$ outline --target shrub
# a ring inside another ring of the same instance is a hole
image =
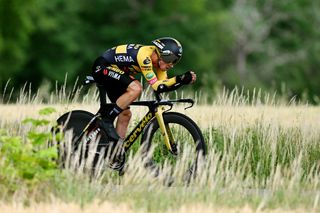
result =
[[[24,186],[30,188],[42,182],[46,182],[56,175],[58,168],[56,163],[57,155],[56,147],[54,146],[48,147],[47,145],[49,140],[52,140],[52,135],[50,131],[46,132],[43,132],[44,127],[46,127],[51,124],[48,120],[41,118],[55,111],[51,108],[46,108],[39,111],[41,119],[36,119],[28,118],[23,121],[23,124],[31,124],[30,130],[26,133],[26,137],[13,135],[9,135],[8,131],[3,129],[0,130],[0,189],[6,189],[6,191],[13,192]]]

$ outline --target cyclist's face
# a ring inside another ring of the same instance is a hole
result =
[[[159,68],[162,70],[167,70],[171,69],[174,65],[171,63],[167,63],[165,62],[161,59],[160,58],[159,64]]]

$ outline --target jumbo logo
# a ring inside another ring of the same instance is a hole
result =
[[[124,73],[124,71],[116,68],[114,67],[108,67],[108,69],[113,71],[114,72],[119,73],[121,75],[125,74]]]

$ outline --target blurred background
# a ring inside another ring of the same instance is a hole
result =
[[[119,44],[131,43],[150,44],[153,39],[164,36],[174,37],[182,43],[184,50],[183,58],[173,71],[173,76],[193,69],[198,75],[198,81],[190,89],[210,94],[224,87],[231,89],[237,87],[249,89],[260,88],[266,91],[271,91],[317,104],[319,100],[320,84],[320,1],[304,0],[165,0],[50,0],[0,0],[0,84],[1,94],[7,88],[19,88],[26,84],[31,84],[33,90],[45,86],[48,90],[54,89],[56,84],[63,84],[67,76],[68,85],[72,87],[77,78],[81,79],[89,73],[93,60],[107,49]]]

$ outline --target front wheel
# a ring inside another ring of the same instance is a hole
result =
[[[195,122],[188,117],[180,113],[174,112],[163,113],[164,122],[166,129],[170,136],[170,141],[173,151],[169,151],[164,143],[164,138],[159,127],[157,120],[153,119],[149,124],[143,133],[141,142],[143,149],[143,155],[146,160],[146,166],[148,167],[157,168],[157,170],[163,169],[164,165],[168,165],[172,175],[175,179],[182,174],[182,179],[188,181],[195,176],[198,167],[199,161],[204,159],[206,152],[206,145],[201,131]]]

